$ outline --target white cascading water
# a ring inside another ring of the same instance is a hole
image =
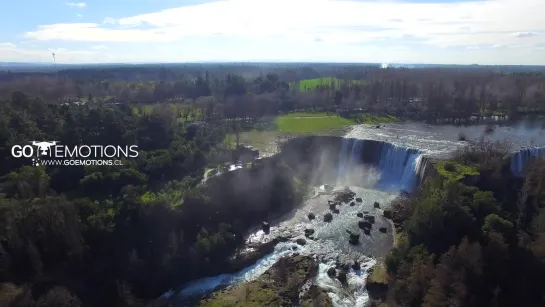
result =
[[[422,152],[416,149],[400,146],[385,142],[381,142],[366,140],[343,138],[341,145],[341,150],[339,155],[338,178],[341,179],[343,174],[346,174],[348,169],[356,164],[361,163],[364,148],[367,148],[365,142],[372,142],[375,148],[379,145],[379,151],[370,163],[380,172],[380,178],[376,187],[380,189],[399,191],[399,190],[410,191],[416,187],[424,173],[427,162]]]
[[[379,188],[389,189],[410,191],[415,187],[418,176],[417,171],[420,171],[417,167],[417,162],[423,154],[419,151],[411,148],[397,146],[389,143],[382,143],[381,155],[378,164],[381,176],[379,184]]]
[[[368,275],[367,270],[376,264],[376,260],[371,259],[366,263],[362,265],[361,270],[350,269],[347,275],[347,285],[346,289],[339,281],[328,276],[327,271],[330,267],[335,267],[335,262],[331,261],[319,264],[318,272],[316,282],[320,287],[328,292],[334,306],[344,306],[348,307],[357,306],[365,306],[369,300],[369,296],[365,287],[365,283]]]
[[[525,148],[518,151],[513,154],[511,158],[511,169],[512,173],[519,176],[523,175],[524,169],[528,162],[536,158],[541,156],[545,156],[545,147],[534,147],[532,148]]]
[[[179,293],[182,296],[189,296],[202,294],[213,290],[220,286],[231,285],[253,280],[261,275],[272,266],[281,258],[297,252],[301,252],[304,248],[296,243],[284,242],[286,243],[277,243],[273,252],[258,260],[254,265],[247,267],[239,272],[231,274],[223,274],[211,277],[200,279],[186,285]]]

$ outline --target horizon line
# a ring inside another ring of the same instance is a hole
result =
[[[468,64],[446,63],[398,62],[346,62],[324,61],[282,61],[266,60],[258,61],[252,60],[250,61],[197,61],[163,62],[116,62],[76,63],[56,63],[57,66],[62,65],[66,66],[85,65],[150,65],[195,64],[334,64],[341,65],[345,64],[376,65],[381,65],[385,64],[390,65],[431,65],[444,66],[448,65],[453,66],[531,66],[545,67],[545,64],[482,64],[476,63]],[[27,62],[5,61],[0,61],[0,68],[6,64],[17,65],[17,64],[54,66],[55,64],[46,61],[40,62]]]

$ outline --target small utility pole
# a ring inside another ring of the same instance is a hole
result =
[[[56,65],[56,56],[54,52],[52,53],[54,64],[54,69],[56,73],[57,81],[57,83],[59,78],[58,74],[58,71]]]

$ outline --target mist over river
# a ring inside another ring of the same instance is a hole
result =
[[[365,281],[368,269],[387,254],[393,243],[392,228],[389,222],[382,217],[383,210],[403,190],[413,190],[418,184],[418,178],[426,167],[425,156],[441,158],[447,156],[468,143],[459,140],[462,135],[468,140],[508,141],[512,146],[513,154],[511,167],[514,173],[520,172],[531,157],[545,154],[545,132],[542,121],[532,122],[521,121],[507,125],[476,125],[468,126],[434,125],[411,122],[392,123],[381,125],[357,125],[350,128],[341,141],[341,146],[337,161],[325,161],[334,164],[336,173],[324,182],[316,182],[312,194],[300,207],[271,224],[271,231],[267,235],[260,229],[249,234],[246,241],[250,244],[268,241],[278,237],[288,238],[286,242],[278,243],[273,251],[252,265],[235,274],[226,274],[200,279],[187,284],[177,293],[170,292],[165,295],[195,296],[211,291],[220,286],[231,285],[256,279],[282,257],[295,253],[315,255],[319,263],[319,272],[314,282],[327,290],[335,306],[345,307],[364,306],[369,299],[365,289]],[[347,185],[362,200],[353,205],[346,203],[340,205],[331,222],[324,222],[323,215],[331,211],[327,202],[334,197],[325,191],[323,184],[328,184],[342,190]],[[369,235],[361,235],[359,245],[353,245],[348,242],[347,230],[359,232],[357,213],[375,216],[376,221]],[[328,277],[326,271],[337,264],[351,262],[355,260],[362,262],[361,270],[350,269],[348,276],[348,287],[343,287],[339,281]],[[305,238],[305,229],[314,229],[314,239]],[[372,163],[362,163],[362,157],[369,155],[368,151],[374,151],[372,158],[366,158]],[[298,239],[306,239],[305,246],[294,243]],[[387,233],[378,232],[379,227],[387,227]],[[313,213],[317,218],[309,221],[308,214]],[[380,204],[380,208],[375,208],[375,202]],[[363,140],[381,141],[372,143]],[[180,302],[179,306],[187,306]]]

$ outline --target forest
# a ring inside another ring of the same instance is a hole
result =
[[[248,176],[255,179],[248,184],[248,191],[228,196],[220,191],[229,186],[229,182],[212,182],[208,185],[198,185],[207,165],[231,160],[231,151],[221,146],[225,133],[215,125],[178,124],[176,114],[160,104],[145,112],[137,113],[130,109],[114,108],[103,105],[65,106],[44,103],[17,92],[10,101],[2,102],[0,109],[2,167],[0,209],[1,266],[0,277],[3,283],[1,298],[5,301],[13,300],[13,306],[77,306],[76,301],[92,306],[111,306],[119,304],[138,304],[138,298],[148,299],[157,297],[167,289],[195,278],[215,273],[228,265],[228,257],[241,243],[245,230],[271,212],[288,210],[298,202],[303,191],[298,190],[290,170],[274,161],[253,166]],[[25,160],[12,158],[10,152],[12,145],[40,139],[54,139],[66,144],[139,144],[138,159],[126,159],[122,166],[35,167]],[[275,188],[268,196],[262,189],[260,209],[244,200],[248,193],[262,186]],[[262,171],[268,172],[265,178],[258,177]]]
[[[37,98],[50,102],[98,101],[125,104],[152,104],[168,102],[182,103],[208,111],[203,116],[215,115],[227,118],[254,118],[297,110],[359,110],[427,120],[441,118],[461,119],[476,116],[532,114],[544,111],[545,91],[545,75],[542,71],[514,72],[469,66],[465,68],[427,68],[415,69],[323,64],[290,66],[213,65],[200,66],[105,67],[92,69],[76,69],[45,73],[7,72],[0,74],[0,97],[9,98],[14,91],[21,91],[33,99]]]
[[[201,184],[206,169],[234,161],[237,148],[225,145],[225,137],[239,120],[250,120],[297,111],[365,112],[417,119],[466,119],[473,116],[538,114],[545,111],[545,75],[538,72],[516,73],[477,69],[425,68],[421,69],[358,67],[313,68],[309,66],[278,68],[275,72],[235,71],[220,67],[175,69],[150,67],[80,69],[46,73],[8,72],[0,74],[0,298],[1,306],[143,306],[166,291],[191,280],[240,268],[229,257],[244,244],[243,235],[266,218],[295,209],[306,193],[305,179],[278,158],[256,161],[238,178],[224,177]],[[400,226],[401,240],[387,258],[388,290],[381,302],[393,306],[538,306],[543,303],[544,258],[543,221],[545,162],[538,159],[523,180],[507,174],[506,151],[496,144],[477,144],[458,154],[443,171],[455,171],[457,165],[472,165],[480,175],[460,180],[446,179],[439,173],[414,194],[393,203],[393,220]],[[27,160],[12,158],[11,147],[34,140],[57,140],[63,144],[138,145],[139,157],[124,160],[121,167],[79,166],[75,167],[31,166]],[[246,188],[239,189],[242,179]]]
[[[398,199],[392,206],[393,218],[401,231],[400,241],[386,259],[386,266],[389,276],[387,293],[382,293],[382,300],[390,306],[542,306],[545,302],[543,281],[545,276],[543,235],[545,196],[542,186],[545,175],[545,160],[541,158],[532,163],[524,179],[512,177],[505,159],[507,153],[503,144],[482,142],[460,151],[445,167],[438,168],[440,175],[430,180],[412,197]],[[475,167],[478,175],[465,176],[461,179],[453,178],[463,165]]]

